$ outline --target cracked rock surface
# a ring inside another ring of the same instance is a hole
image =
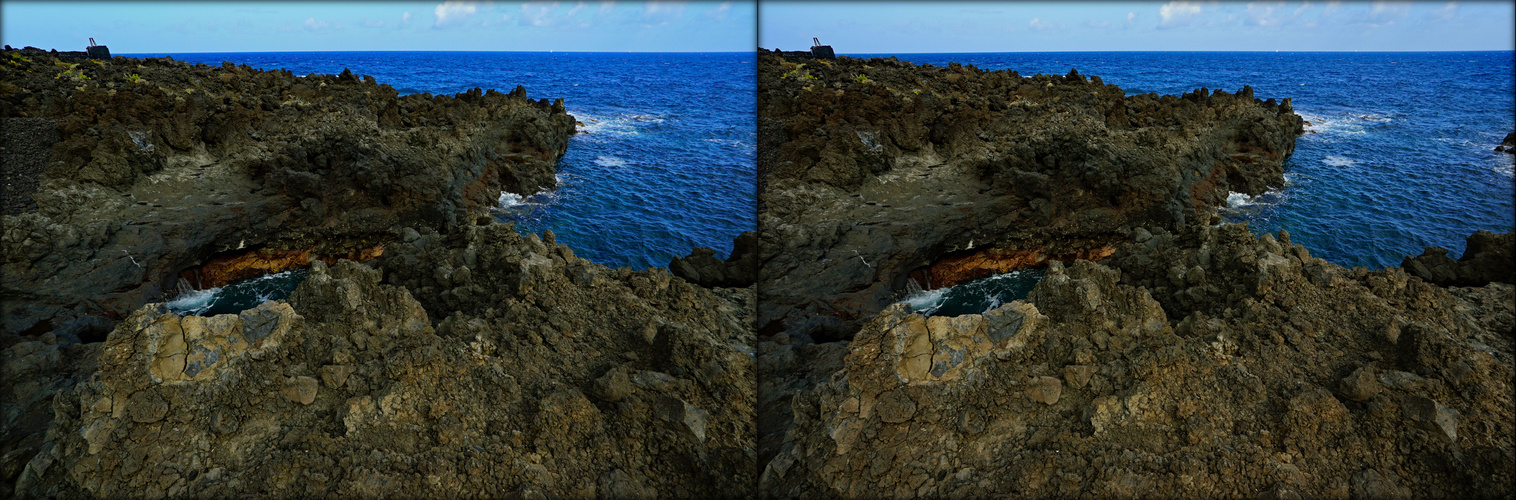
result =
[[[1512,285],[1496,283],[1477,288],[1443,289],[1396,268],[1348,270],[1313,257],[1284,233],[1254,237],[1240,224],[1173,232],[1154,230],[1145,240],[1124,242],[1105,265],[1082,260],[1066,267],[1055,261],[1030,296],[979,315],[927,319],[897,303],[871,319],[850,344],[823,350],[808,344],[761,342],[766,372],[782,361],[817,355],[811,371],[797,366],[766,386],[786,387],[793,418],[778,440],[765,433],[761,493],[770,497],[840,496],[1254,497],[1271,493],[1320,498],[1482,498],[1510,496],[1516,461],[1516,413],[1513,409]]]
[[[125,319],[98,349],[98,371],[54,397],[55,419],[42,448],[18,477],[17,494],[42,497],[402,496],[407,497],[591,496],[608,497],[725,497],[750,495],[756,472],[750,288],[707,290],[660,271],[613,270],[579,259],[565,246],[517,235],[508,224],[470,227],[447,237],[425,228],[419,239],[389,247],[385,271],[344,259],[330,268],[318,261],[288,302],[272,301],[233,316],[180,317],[150,303]],[[444,274],[410,264],[415,259],[452,270]]]

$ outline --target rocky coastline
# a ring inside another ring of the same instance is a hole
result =
[[[1148,497],[1349,498],[1508,497],[1516,468],[1516,418],[1512,380],[1516,293],[1509,276],[1510,235],[1476,234],[1458,263],[1435,249],[1397,269],[1346,269],[1312,256],[1284,232],[1254,237],[1245,225],[1221,224],[1216,211],[1231,191],[1255,195],[1282,184],[1283,166],[1303,125],[1288,101],[1203,89],[1180,96],[1126,95],[1118,88],[1078,74],[1026,76],[953,64],[944,68],[884,59],[797,62],[760,52],[759,462],[763,497]],[[910,281],[924,289],[989,273],[1041,264],[1047,274],[1028,297],[979,314],[929,318],[897,302]]]
[[[1079,74],[1022,76],[1012,71],[987,72],[971,66],[935,67],[888,59],[795,62],[759,51],[759,202],[761,281],[760,330],[825,340],[846,339],[870,316],[898,298],[911,278],[926,290],[1013,268],[1108,254],[1137,226],[1174,228],[1211,222],[1231,191],[1256,195],[1283,184],[1283,165],[1304,125],[1287,100],[1257,100],[1249,87],[1234,93],[1202,89],[1180,96],[1126,95],[1117,87]]]
[[[3,271],[5,392],[0,486],[16,497],[487,496],[727,497],[748,495],[756,481],[753,309],[752,284],[706,288],[660,270],[611,269],[577,257],[549,233],[523,236],[489,216],[502,191],[526,196],[554,185],[554,168],[576,126],[561,100],[529,99],[525,89],[400,96],[389,86],[353,74],[296,76],[287,71],[187,64],[167,58],[64,61],[39,50],[7,50],[0,67],[0,118],[5,124]],[[240,313],[205,317],[176,315],[162,305],[178,292],[305,265],[310,274],[287,301],[271,301]]]

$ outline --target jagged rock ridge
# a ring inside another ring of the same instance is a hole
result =
[[[318,261],[288,302],[271,301],[237,315],[179,317],[151,303],[122,322],[98,351],[99,371],[53,401],[56,417],[42,451],[28,462],[16,490],[25,496],[351,496],[497,496],[505,493],[624,497],[721,497],[747,494],[754,482],[752,288],[707,290],[660,271],[612,270],[573,256],[571,249],[531,235],[523,238],[509,225],[488,225],[443,235],[425,228],[413,241],[393,243],[380,263],[388,272],[344,259],[331,269]]]
[[[1175,228],[1211,222],[1230,191],[1257,194],[1283,184],[1282,167],[1304,125],[1289,101],[1257,100],[1249,87],[1234,93],[1201,89],[1181,96],[1127,95],[1119,88],[1081,75],[1023,77],[1013,71],[988,72],[954,63],[945,68],[886,59],[792,62],[765,52],[759,55],[759,204],[761,276],[760,329],[825,339],[849,338],[864,320],[898,298],[909,276],[948,256],[986,263],[957,269],[925,288],[966,280],[1010,264],[1105,255],[1136,226]]]
[[[350,75],[296,77],[287,72],[124,58],[66,66],[26,50],[7,53],[0,108],[5,121],[57,133],[42,170],[19,172],[38,180],[27,204],[6,203],[4,251],[6,330],[2,333],[6,381],[3,479],[20,497],[222,496],[600,496],[617,498],[747,496],[755,483],[753,289],[699,287],[661,270],[612,270],[577,257],[550,234],[520,236],[510,224],[493,225],[487,213],[502,189],[526,195],[553,184],[552,168],[574,127],[562,104],[477,89],[454,97],[396,96],[392,88]],[[161,301],[188,268],[197,279],[310,262],[310,276],[291,296],[235,315],[181,317],[166,311]],[[10,134],[6,139],[51,138],[45,133]],[[336,258],[343,255],[375,258],[368,265]]]
[[[1055,262],[1030,297],[979,315],[924,318],[897,304],[871,319],[850,345],[760,342],[763,373],[778,373],[790,392],[794,420],[778,440],[764,435],[762,491],[765,496],[981,496],[1132,497],[1489,498],[1509,496],[1516,469],[1511,322],[1516,296],[1509,284],[1445,290],[1399,270],[1348,270],[1311,256],[1284,233],[1254,238],[1242,224],[1174,233],[1161,230],[1122,245],[1108,265],[1079,260],[1067,268]],[[804,357],[832,372],[784,364]]]
[[[33,192],[7,190],[7,197],[28,199],[36,206],[5,213],[0,245],[6,332],[98,339],[117,321],[149,301],[161,301],[178,291],[180,274],[224,253],[259,251],[354,255],[389,241],[397,226],[470,223],[494,203],[502,190],[528,195],[554,184],[553,165],[565,150],[575,122],[559,102],[529,100],[521,87],[509,94],[475,89],[455,96],[399,95],[393,88],[352,74],[295,76],[286,70],[261,71],[244,66],[192,65],[166,58],[63,61],[35,51],[5,51],[0,69],[0,119],[6,124],[7,148],[20,144],[47,154],[15,174],[36,184]]]

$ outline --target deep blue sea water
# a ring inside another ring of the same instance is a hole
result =
[[[515,52],[297,52],[265,53],[129,54],[134,57],[169,55],[178,60],[216,65],[226,61],[262,69],[286,69],[296,74],[335,74],[347,69],[358,75],[370,75],[404,93],[456,94],[476,87],[507,92],[522,84],[531,98],[564,98],[568,112],[584,125],[558,166],[558,188],[526,197],[504,196],[497,220],[514,222],[519,232],[554,231],[557,241],[571,246],[578,256],[609,266],[666,267],[672,257],[687,255],[696,245],[716,249],[718,258],[726,258],[738,233],[755,229],[756,57],[751,53],[567,53]]]
[[[1508,133],[1516,131],[1516,84],[1512,84],[1516,52],[1392,53],[1154,52],[951,54],[903,54],[894,56],[914,63],[944,66],[951,61],[988,70],[1012,69],[1023,75],[1068,73],[1071,68],[1119,86],[1130,95],[1151,92],[1176,95],[1203,87],[1234,92],[1249,84],[1258,98],[1291,98],[1294,110],[1310,123],[1286,166],[1286,187],[1258,197],[1233,196],[1227,220],[1248,222],[1254,234],[1284,230],[1316,256],[1344,266],[1397,267],[1405,255],[1419,255],[1426,246],[1444,246],[1455,258],[1464,251],[1466,236],[1480,229],[1509,233],[1516,224],[1516,185],[1513,180],[1513,155],[1492,151]],[[890,54],[848,54],[854,57],[885,57]]]

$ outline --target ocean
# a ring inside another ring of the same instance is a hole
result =
[[[557,188],[527,196],[503,195],[495,215],[499,222],[511,222],[523,234],[550,230],[578,256],[609,267],[666,267],[672,258],[686,256],[697,245],[716,249],[718,258],[727,258],[738,233],[756,229],[756,56],[752,53],[561,53],[523,52],[297,52],[261,53],[123,54],[132,57],[172,56],[176,60],[219,66],[224,60],[266,70],[285,69],[297,74],[337,74],[346,69],[395,87],[402,95],[415,93],[454,94],[477,87],[507,92],[522,84],[531,98],[564,98],[567,110],[583,125],[559,163]],[[206,302],[185,302],[186,310],[211,311]],[[282,293],[263,293],[251,298],[284,298]],[[208,294],[202,298],[215,302],[217,295]]]
[[[1256,197],[1234,194],[1223,212],[1226,221],[1247,223],[1255,235],[1287,230],[1293,242],[1306,246],[1312,255],[1346,267],[1363,266],[1374,269],[1399,265],[1406,255],[1418,255],[1428,246],[1443,246],[1456,259],[1464,250],[1466,236],[1478,230],[1510,232],[1516,224],[1516,185],[1513,181],[1513,155],[1492,151],[1506,135],[1516,130],[1516,83],[1512,83],[1516,52],[1502,51],[1424,53],[1098,52],[930,54],[894,54],[900,60],[943,66],[952,61],[989,70],[1015,70],[1025,77],[1037,74],[1065,75],[1071,68],[1120,87],[1129,95],[1152,92],[1177,95],[1203,87],[1235,91],[1249,84],[1258,98],[1291,98],[1294,110],[1310,123],[1285,166],[1285,187]],[[1008,289],[987,292],[997,303],[1024,297],[1026,285],[1003,279]],[[922,310],[943,306],[916,296]],[[847,54],[853,57],[888,57],[893,54]],[[1021,280],[1040,279],[1039,275],[1025,274]]]

